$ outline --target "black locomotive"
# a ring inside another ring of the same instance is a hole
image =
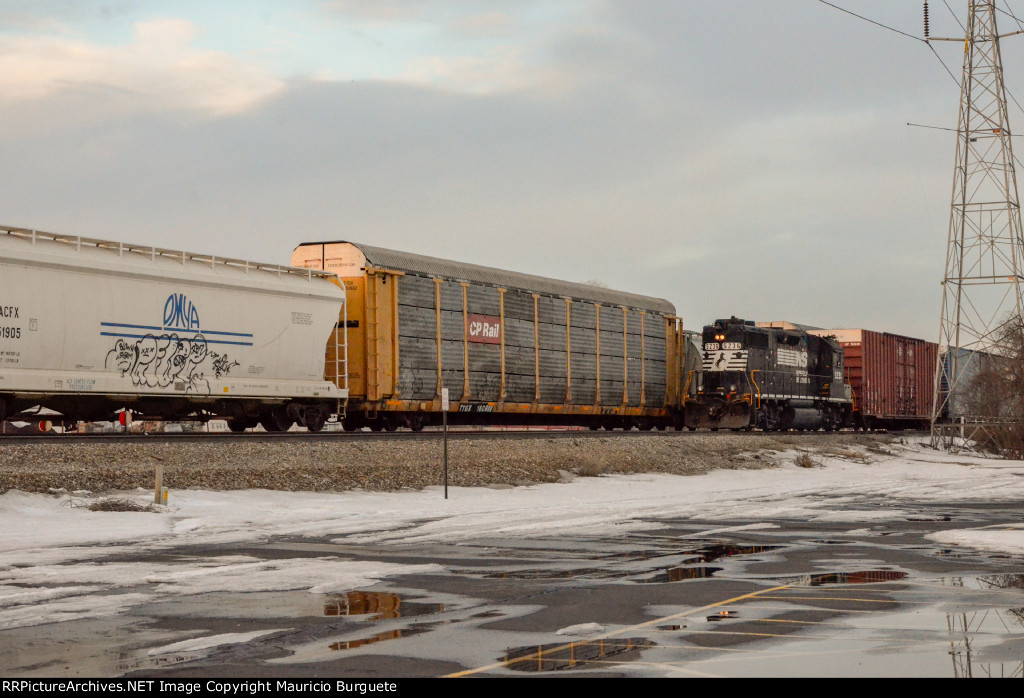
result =
[[[727,428],[735,430],[757,427],[768,431],[794,429],[801,430],[838,429],[849,421],[852,410],[851,390],[843,379],[843,349],[835,339],[813,335],[803,331],[757,326],[752,322],[733,317],[704,327],[702,339],[702,373],[690,378],[699,381],[695,396],[691,389],[685,403],[685,423],[688,428]]]

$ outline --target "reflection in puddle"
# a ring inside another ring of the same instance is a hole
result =
[[[1014,640],[1024,637],[1024,608],[1016,607],[1003,611],[992,609],[983,612],[959,613],[946,613],[946,620],[950,636],[950,647],[948,653],[952,660],[953,676],[957,678],[991,677],[1016,678],[1024,677],[1024,661],[1006,662],[991,662],[979,661],[980,656],[991,656],[991,650],[982,642],[989,637],[997,637],[1001,631]],[[1024,589],[1024,574],[996,574],[966,578],[962,577],[942,578],[943,586],[966,588],[974,585],[983,590]]]
[[[352,591],[345,594],[329,596],[324,602],[323,615],[328,616],[342,616],[373,615],[375,620],[390,619],[423,615],[443,611],[445,605],[403,601],[397,594],[386,592]]]
[[[483,576],[488,579],[503,579],[536,580],[586,578],[597,579],[617,578],[628,576],[627,572],[602,569],[598,568],[586,568],[584,569],[530,569],[505,572],[492,572]]]
[[[723,568],[701,566],[700,564],[726,558],[757,554],[773,551],[783,547],[779,545],[738,545],[713,543],[697,547],[669,552],[663,551],[641,551],[616,553],[600,559],[632,562],[651,560],[665,557],[684,558],[684,564],[665,568],[654,576],[635,580],[643,583],[656,583],[673,582],[710,577]],[[649,570],[626,569],[611,566],[606,568],[595,567],[579,568],[536,568],[486,573],[483,578],[496,579],[545,580],[570,579],[588,579],[601,580],[631,578],[651,574]]]
[[[342,651],[356,648],[384,641],[392,640],[417,635],[429,629],[425,627],[419,628],[397,629],[380,633],[369,637],[348,641],[341,641],[329,644],[329,649],[336,651]]]
[[[187,651],[155,655],[123,652],[118,654],[118,658],[114,665],[118,673],[122,674],[134,671],[167,667],[173,667],[177,665],[195,661],[204,657],[206,653],[201,651]]]
[[[755,554],[777,550],[783,546],[775,545],[745,545],[713,544],[688,552],[698,555],[701,562],[711,562],[722,558],[743,555]]]
[[[597,662],[613,656],[617,662],[638,658],[640,650],[652,647],[656,644],[644,638],[608,638],[608,639],[522,647],[508,650],[502,660],[508,668],[519,671],[539,672],[581,667],[589,663]]]
[[[638,581],[642,583],[666,583],[686,581],[688,580],[709,578],[724,568],[716,567],[696,566],[698,567],[679,567],[671,568],[650,578],[643,579]]]
[[[870,570],[845,573],[840,572],[800,576],[793,581],[785,581],[792,586],[813,586],[859,584],[871,584],[903,580],[907,576],[906,572],[887,570]]]

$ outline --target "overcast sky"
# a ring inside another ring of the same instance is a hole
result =
[[[955,128],[960,89],[938,58],[959,78],[962,51],[956,43],[926,45],[811,0],[642,0],[287,0],[109,0],[4,0],[0,5],[0,224],[284,263],[299,242],[343,239],[576,281],[598,280],[613,288],[668,298],[691,329],[730,314],[759,320],[784,319],[827,327],[866,327],[936,340],[955,142],[951,132],[908,127],[907,122]],[[921,1],[836,0],[844,8],[918,37],[922,34]],[[1024,36],[1003,46],[1008,87],[1024,98]],[[954,16],[941,1],[931,3],[932,35],[963,36]],[[950,8],[964,18],[967,0],[949,0]],[[997,3],[1024,16],[1024,2]],[[1003,30],[1017,29],[1009,15],[999,15]],[[1011,104],[1011,124],[1024,118]]]

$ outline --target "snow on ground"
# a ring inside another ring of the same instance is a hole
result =
[[[894,446],[892,454],[858,458],[818,457],[822,467],[802,468],[794,465],[795,452],[775,454],[777,469],[713,471],[701,476],[646,475],[582,477],[572,482],[505,489],[452,488],[446,501],[440,488],[398,493],[309,493],[258,491],[171,491],[167,509],[158,513],[98,512],[68,505],[69,498],[11,491],[0,497],[0,628],[115,613],[163,595],[227,591],[308,590],[316,594],[353,589],[399,573],[438,571],[437,567],[346,561],[338,555],[270,561],[244,556],[200,557],[162,562],[139,554],[190,545],[259,542],[278,536],[324,538],[346,544],[401,545],[489,537],[542,536],[569,532],[599,535],[651,527],[651,520],[670,517],[722,521],[719,531],[742,530],[729,521],[792,519],[832,522],[870,522],[904,517],[919,504],[1024,500],[1024,462],[992,460],[939,453],[917,443]],[[931,536],[940,543],[1016,553],[1024,551],[1024,526],[946,531]]]
[[[156,655],[180,652],[188,652],[212,648],[224,645],[245,643],[261,636],[276,633],[281,629],[273,629],[246,633],[229,633],[182,641],[148,650],[148,655]]]

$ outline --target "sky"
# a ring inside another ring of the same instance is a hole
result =
[[[906,124],[956,128],[961,53],[956,43],[925,44],[812,0],[626,1],[608,0],[298,0],[282,1],[4,0],[0,9],[0,224],[283,264],[299,242],[342,239],[656,296],[670,300],[690,330],[727,316],[890,331],[936,341],[956,138],[950,132]],[[842,0],[834,4],[910,35],[923,34],[920,1]],[[932,36],[957,36],[966,1],[931,2]],[[1024,97],[1024,36],[1002,42],[1007,86]],[[1024,17],[1020,0],[998,5]],[[1009,15],[999,15],[1004,30],[1018,28]],[[1010,124],[1024,115],[1011,103]]]
[[[256,608],[273,594],[288,594],[285,605],[297,614],[323,606],[325,597],[378,584],[397,585],[400,574],[445,574],[442,565],[351,560],[342,551],[366,546],[378,550],[442,543],[473,546],[504,538],[521,541],[562,535],[617,539],[630,531],[656,535],[662,520],[697,522],[691,538],[770,537],[779,520],[837,524],[830,537],[886,535],[879,523],[920,519],[922,504],[956,507],[1024,499],[1024,463],[939,453],[924,446],[922,441],[891,445],[889,453],[850,453],[851,458],[820,457],[820,468],[795,466],[796,451],[762,453],[778,467],[758,470],[716,470],[696,477],[655,474],[582,477],[567,482],[508,488],[451,488],[447,501],[439,487],[392,493],[171,490],[167,505],[154,512],[93,512],[81,505],[101,497],[94,493],[32,494],[11,490],[0,497],[0,628],[31,630],[33,638],[59,638],[82,626],[61,626],[65,621],[136,622],[156,605],[180,603],[193,616],[222,602],[216,593],[250,593]],[[981,525],[966,518],[961,526],[925,535],[941,547],[967,552],[984,551],[1019,556],[1024,552],[1024,524]],[[150,638],[149,656],[248,641],[257,634],[223,634],[213,626],[201,632],[158,629]],[[267,544],[277,536],[292,541],[265,558],[222,550],[222,554],[193,554],[189,551]],[[808,575],[820,567],[835,572],[836,559],[811,560]],[[86,664],[93,675],[112,675],[115,666]],[[148,502],[153,494],[141,491],[113,495]],[[233,596],[232,612],[246,614],[243,598]],[[491,663],[490,644],[482,648],[481,663]],[[512,606],[510,612],[529,613],[535,606]],[[859,557],[846,562],[854,568],[870,563]],[[439,603],[466,603],[455,595]],[[68,662],[84,661],[77,650]],[[115,653],[98,653],[108,663]]]

